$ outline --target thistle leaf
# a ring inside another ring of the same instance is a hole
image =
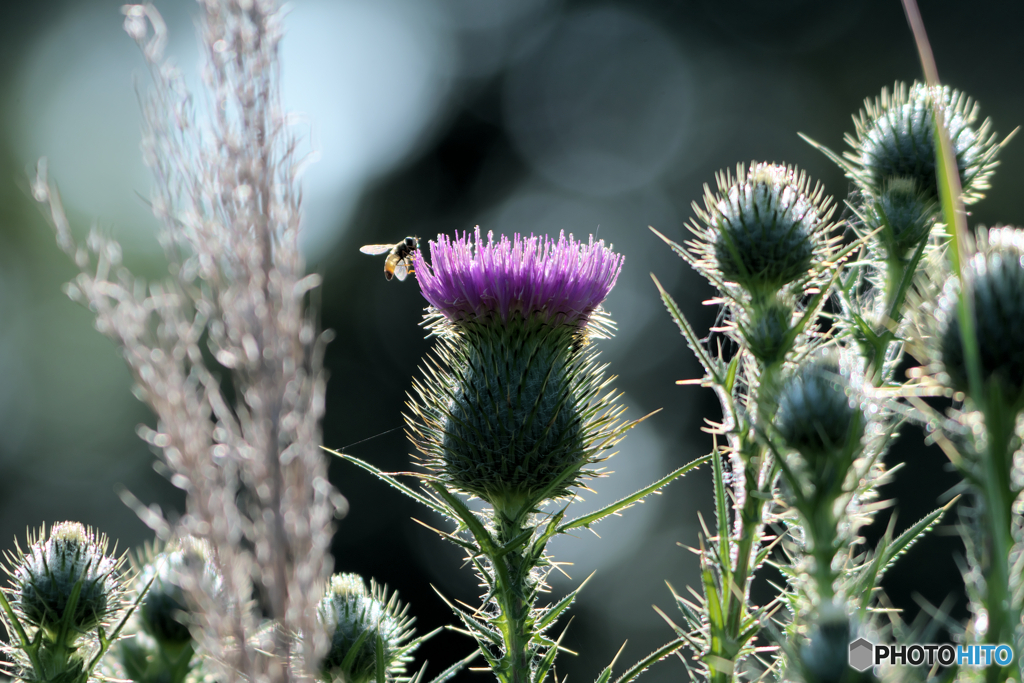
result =
[[[383,472],[374,466],[356,457],[322,446],[322,449],[367,471],[394,488],[446,518],[453,519],[452,511],[441,506],[429,498],[400,482],[391,474]]]
[[[663,287],[658,279],[652,274],[651,276],[670,315],[680,329],[689,346],[711,379],[717,384],[724,385],[724,380],[720,373],[717,365],[706,352],[701,343],[700,339],[672,297]]]
[[[557,531],[561,533],[575,528],[586,527],[603,519],[608,516],[628,507],[645,497],[656,492],[667,484],[709,460],[711,456],[707,455],[696,459],[678,469],[647,487],[629,496],[607,506],[593,513],[579,517],[559,527]]]
[[[614,682],[617,683],[630,683],[652,665],[677,651],[683,646],[687,644],[687,639],[684,637],[680,637],[662,646],[635,664]]]

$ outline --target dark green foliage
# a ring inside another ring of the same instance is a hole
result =
[[[516,313],[506,325],[464,321],[445,329],[438,352],[445,367],[427,367],[425,382],[414,384],[419,401],[408,404],[414,413],[407,419],[412,437],[427,466],[441,474],[446,482],[459,490],[480,497],[497,507],[511,511],[539,502],[535,498],[565,498],[587,473],[583,468],[594,461],[609,435],[608,429],[618,412],[611,397],[599,398],[598,393],[607,383],[584,334],[574,325],[552,325],[536,318],[525,321]]]
[[[996,385],[1006,403],[1019,407],[1024,397],[1024,266],[1021,261],[1023,256],[1024,231],[1005,228],[990,232],[989,242],[968,263],[967,274],[971,287],[982,379],[989,386]],[[961,331],[956,312],[956,295],[952,281],[942,301],[940,339],[940,355],[950,386],[957,391],[969,392],[968,372],[964,358]]]

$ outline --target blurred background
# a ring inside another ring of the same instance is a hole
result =
[[[634,418],[663,409],[631,433],[579,513],[631,492],[711,448],[701,420],[719,415],[712,391],[674,385],[700,371],[655,295],[652,271],[683,305],[698,331],[713,325],[715,310],[700,304],[713,293],[646,228],[683,240],[692,203],[718,170],[751,160],[796,163],[841,201],[850,187],[838,169],[797,137],[798,130],[838,151],[864,98],[920,74],[916,54],[898,0],[730,0],[556,1],[546,0],[294,0],[282,49],[285,105],[302,116],[298,130],[318,159],[304,174],[305,242],[309,268],[323,274],[321,324],[339,333],[326,358],[330,375],[323,443],[358,455],[386,470],[409,470],[409,446],[402,433],[403,401],[428,345],[418,324],[424,304],[414,281],[385,282],[381,260],[359,254],[360,245],[481,228],[499,233],[597,234],[626,256],[625,268],[606,305],[618,324],[618,335],[600,345]],[[60,293],[74,272],[24,188],[34,160],[45,155],[80,235],[93,224],[122,240],[129,266],[152,279],[165,275],[146,203],[151,182],[138,149],[140,123],[135,88],[147,88],[142,58],[121,27],[120,0],[52,0],[46,3],[5,2],[0,23],[0,547],[8,548],[32,526],[71,518],[99,527],[127,550],[150,538],[149,530],[118,500],[118,486],[169,511],[182,509],[182,496],[152,469],[153,456],[134,431],[154,418],[132,397],[129,376],[113,345],[92,328],[92,316]],[[591,681],[628,639],[618,672],[673,636],[650,605],[676,615],[666,581],[681,592],[696,582],[697,513],[713,519],[707,471],[670,485],[663,494],[575,538],[559,539],[550,548],[572,578],[552,574],[552,601],[596,571],[580,599],[564,645],[580,655],[559,657],[558,675]],[[424,631],[454,620],[432,588],[474,605],[480,590],[458,551],[410,519],[434,523],[424,511],[351,466],[335,461],[330,476],[352,508],[338,528],[333,548],[337,571],[356,571],[397,589]],[[1024,121],[1024,3],[921,0],[942,79],[976,98],[1004,136]],[[949,525],[911,551],[886,582],[891,600],[913,618],[922,599],[965,614],[956,559],[962,548]],[[919,430],[907,428],[888,461],[908,464],[885,493],[898,502],[875,526],[896,514],[900,529],[923,516],[956,481],[939,450],[924,448]],[[1006,148],[989,197],[973,209],[973,223],[1023,223],[1024,142]],[[157,4],[170,26],[170,52],[196,85],[195,3],[173,0]],[[424,648],[432,674],[472,649],[469,639],[445,632]],[[656,666],[645,680],[676,680],[685,673],[679,660]],[[754,591],[764,601],[771,593],[763,578]]]

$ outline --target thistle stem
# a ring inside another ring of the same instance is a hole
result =
[[[981,552],[985,581],[984,602],[988,620],[986,642],[990,644],[1014,643],[1014,624],[1019,624],[1019,616],[1012,614],[1009,557],[1012,545],[1013,505],[1016,495],[1010,477],[1012,456],[1014,451],[1016,412],[1007,409],[1000,396],[990,396],[985,416],[988,445],[982,468],[984,503],[984,522],[988,528],[987,541],[990,545]],[[1010,667],[989,666],[986,672],[986,680],[990,683],[1004,681],[1010,676]]]
[[[495,564],[504,563],[503,571],[497,571],[496,592],[503,619],[499,622],[505,648],[498,667],[494,672],[501,683],[530,683],[533,666],[532,630],[533,624],[532,619],[534,592],[530,582],[532,563],[529,558],[530,544],[523,544],[518,548],[492,560]],[[518,536],[525,530],[521,519],[510,520],[501,513],[497,513],[497,540],[502,546]]]
[[[813,509],[812,515],[808,522],[808,528],[813,546],[812,555],[814,562],[814,577],[818,602],[816,608],[831,603],[835,596],[834,584],[836,576],[832,566],[836,553],[837,523],[831,507],[835,496],[819,495],[819,499]]]
[[[740,449],[744,467],[745,496],[738,518],[738,536],[736,542],[736,560],[732,571],[726,575],[727,585],[723,586],[726,596],[725,601],[728,606],[724,633],[718,638],[713,638],[709,664],[713,683],[727,683],[735,679],[735,671],[740,654],[748,642],[756,635],[756,631],[747,630],[745,622],[749,614],[749,584],[752,577],[752,557],[761,539],[765,504],[771,497],[764,489],[765,477],[762,472],[767,451],[755,443],[748,442]],[[726,670],[719,662],[729,662],[732,666]]]

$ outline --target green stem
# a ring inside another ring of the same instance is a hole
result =
[[[726,683],[734,680],[740,654],[748,642],[756,636],[756,630],[747,629],[747,618],[749,614],[749,584],[752,577],[752,559],[761,541],[765,507],[771,499],[771,490],[774,474],[765,472],[766,459],[771,457],[767,449],[751,439],[749,424],[741,420],[736,429],[739,434],[737,448],[743,466],[744,496],[737,520],[736,559],[731,571],[723,572],[725,617],[724,632],[713,639],[708,663],[713,683]],[[782,370],[782,362],[762,367],[759,385],[756,413],[760,424],[769,423],[774,417],[777,406],[775,399],[777,382]],[[731,405],[722,405],[737,420],[738,415]],[[730,563],[732,558],[722,557],[723,562]]]
[[[527,543],[516,550],[506,553],[492,562],[504,564],[503,571],[497,572],[496,595],[503,618],[500,623],[505,649],[500,661],[500,667],[495,672],[499,681],[503,683],[530,683],[533,666],[534,649],[532,645],[533,627],[532,615],[535,592],[531,582],[531,571],[534,565],[530,560],[531,544]],[[517,537],[525,530],[521,519],[513,521],[498,512],[497,517],[497,541],[502,545]]]
[[[764,490],[763,463],[768,454],[766,450],[755,443],[748,441],[741,446],[741,455],[744,465],[745,498],[738,517],[739,527],[736,542],[736,562],[732,571],[725,576],[727,584],[723,586],[727,608],[724,633],[713,641],[709,666],[713,683],[729,683],[736,680],[735,672],[740,654],[749,641],[756,636],[756,630],[748,630],[747,620],[749,613],[749,585],[752,575],[752,559],[761,539],[765,504],[771,499]],[[723,558],[726,563],[731,558]]]
[[[814,578],[817,591],[818,607],[831,603],[835,596],[834,584],[837,577],[832,565],[835,558],[838,526],[832,508],[836,496],[831,492],[826,495],[815,493],[816,500],[807,519],[812,547],[812,556],[814,560]]]
[[[1016,495],[1011,480],[1011,463],[1014,451],[1016,412],[1006,406],[999,395],[989,396],[985,419],[989,451],[983,459],[984,522],[988,528],[988,542],[992,545],[982,551],[983,570],[985,579],[984,603],[988,618],[986,642],[990,644],[1014,644],[1014,626],[1020,622],[1011,603],[1009,555],[1012,545],[1013,505]],[[1010,667],[989,666],[986,672],[986,680],[992,683],[1006,680],[1012,671]]]

